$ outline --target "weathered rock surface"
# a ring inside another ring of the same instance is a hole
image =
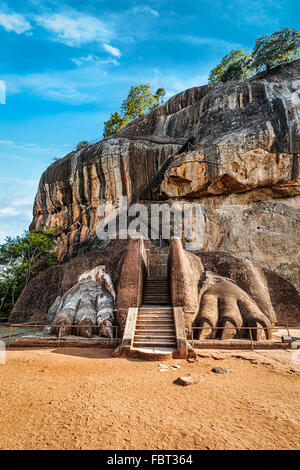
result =
[[[137,197],[148,184],[164,162],[171,156],[175,157],[156,193],[157,198],[195,198],[204,205],[206,224],[204,250],[209,251],[219,250],[248,257],[268,269],[275,271],[300,288],[298,269],[299,259],[298,241],[299,227],[299,158],[300,146],[299,115],[299,95],[300,61],[296,61],[267,74],[263,74],[242,83],[230,83],[192,88],[171,98],[168,102],[148,115],[133,122],[115,136],[78,152],[74,152],[50,166],[42,176],[34,208],[34,217],[31,227],[36,229],[42,222],[47,227],[57,225],[63,227],[57,243],[61,260],[102,246],[95,234],[98,221],[97,209],[101,203],[114,202],[122,195]]]
[[[73,152],[50,166],[42,176],[35,202],[31,228],[61,226],[56,245],[60,260],[66,261],[73,257],[70,266],[79,258],[85,263],[89,260],[89,270],[99,264],[110,265],[113,281],[118,289],[118,276],[122,250],[116,241],[111,245],[97,239],[96,230],[100,217],[99,206],[111,203],[116,205],[122,195],[133,201],[141,195],[145,198],[166,201],[191,200],[202,205],[204,216],[204,240],[201,249],[210,270],[222,276],[222,259],[228,255],[241,260],[247,259],[264,270],[275,312],[295,319],[295,309],[299,312],[300,270],[300,213],[300,100],[299,96],[300,64],[299,60],[277,68],[267,74],[263,73],[245,82],[196,87],[180,93],[145,117],[139,118],[111,138],[102,141],[78,152]],[[53,284],[57,281],[61,295],[76,282],[66,263],[48,271],[33,281],[46,288],[47,279],[51,278],[50,300],[41,298],[43,315],[58,294]],[[23,293],[12,314],[13,320],[27,318],[32,302],[30,298],[31,287]],[[153,179],[165,162],[166,167],[157,179]],[[30,317],[38,316],[37,304]],[[77,270],[82,269],[78,260]]]
[[[96,236],[96,230],[100,216],[98,210],[101,204],[117,203],[121,196],[125,196],[130,200],[142,190],[168,157],[176,153],[183,144],[163,144],[152,142],[119,138],[114,138],[93,145],[86,149],[72,153],[51,165],[44,173],[41,178],[34,206],[34,218],[30,228],[35,229],[42,224],[46,227],[60,226],[61,230],[58,239],[58,251],[60,260],[97,248],[103,248]],[[175,139],[167,139],[171,142]]]

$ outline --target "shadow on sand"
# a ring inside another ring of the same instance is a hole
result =
[[[50,353],[72,356],[86,358],[90,358],[92,359],[97,358],[102,359],[113,358],[112,354],[114,350],[115,349],[107,348],[102,348],[94,347],[96,348],[90,347],[92,348],[72,347],[63,347],[61,348],[57,348],[50,352]]]

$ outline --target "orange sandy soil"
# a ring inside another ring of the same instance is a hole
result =
[[[72,348],[11,350],[7,354],[7,363],[0,366],[0,449],[188,449],[300,449],[299,373],[289,371],[300,367],[291,362],[291,351],[232,352],[198,351],[201,356],[198,362],[190,363],[184,360],[174,360],[164,363],[170,366],[174,364],[180,365],[180,369],[160,373],[158,363],[111,357],[111,350]],[[172,384],[178,376],[189,374],[197,378],[202,378],[201,382],[185,387]],[[231,369],[231,373],[222,375],[211,373],[211,367],[223,366]]]

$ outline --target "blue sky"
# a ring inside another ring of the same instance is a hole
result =
[[[40,176],[55,157],[61,157],[73,150],[79,140],[101,139],[104,122],[112,112],[119,110],[121,102],[133,84],[150,82],[154,91],[159,87],[165,87],[168,97],[189,87],[205,84],[210,70],[233,48],[252,49],[256,38],[284,27],[300,29],[300,0],[153,0],[149,1],[123,0],[49,1],[33,0],[21,1],[0,1],[0,78],[6,85],[6,104],[0,104],[0,243],[7,235],[14,236],[27,229],[31,219],[33,201]]]

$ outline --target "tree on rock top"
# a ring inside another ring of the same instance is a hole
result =
[[[290,62],[300,56],[300,33],[295,29],[284,28],[270,35],[265,35],[255,41],[256,43],[253,52],[253,64],[256,70],[260,70],[264,66],[268,72],[272,67]]]
[[[116,112],[111,114],[110,119],[104,123],[104,131],[103,136],[108,137],[114,134],[133,120],[148,113],[163,103],[164,96],[166,95],[164,88],[160,88],[154,93],[151,92],[151,88],[149,84],[140,84],[142,85],[137,85],[131,88],[126,99],[122,101],[121,109],[121,113]]]
[[[232,50],[229,54],[225,55],[220,64],[215,67],[210,73],[209,78],[209,83],[217,83],[231,81],[239,81],[247,79],[253,71],[253,65],[252,54],[245,52],[242,50]]]
[[[253,75],[254,71],[260,71],[264,67],[268,71],[273,67],[293,61],[300,56],[300,33],[295,29],[284,28],[270,35],[265,35],[257,39],[252,53],[241,50],[232,50],[229,54],[225,55],[221,62],[210,72],[209,79],[209,83],[219,83],[231,81],[241,81],[246,79]]]

